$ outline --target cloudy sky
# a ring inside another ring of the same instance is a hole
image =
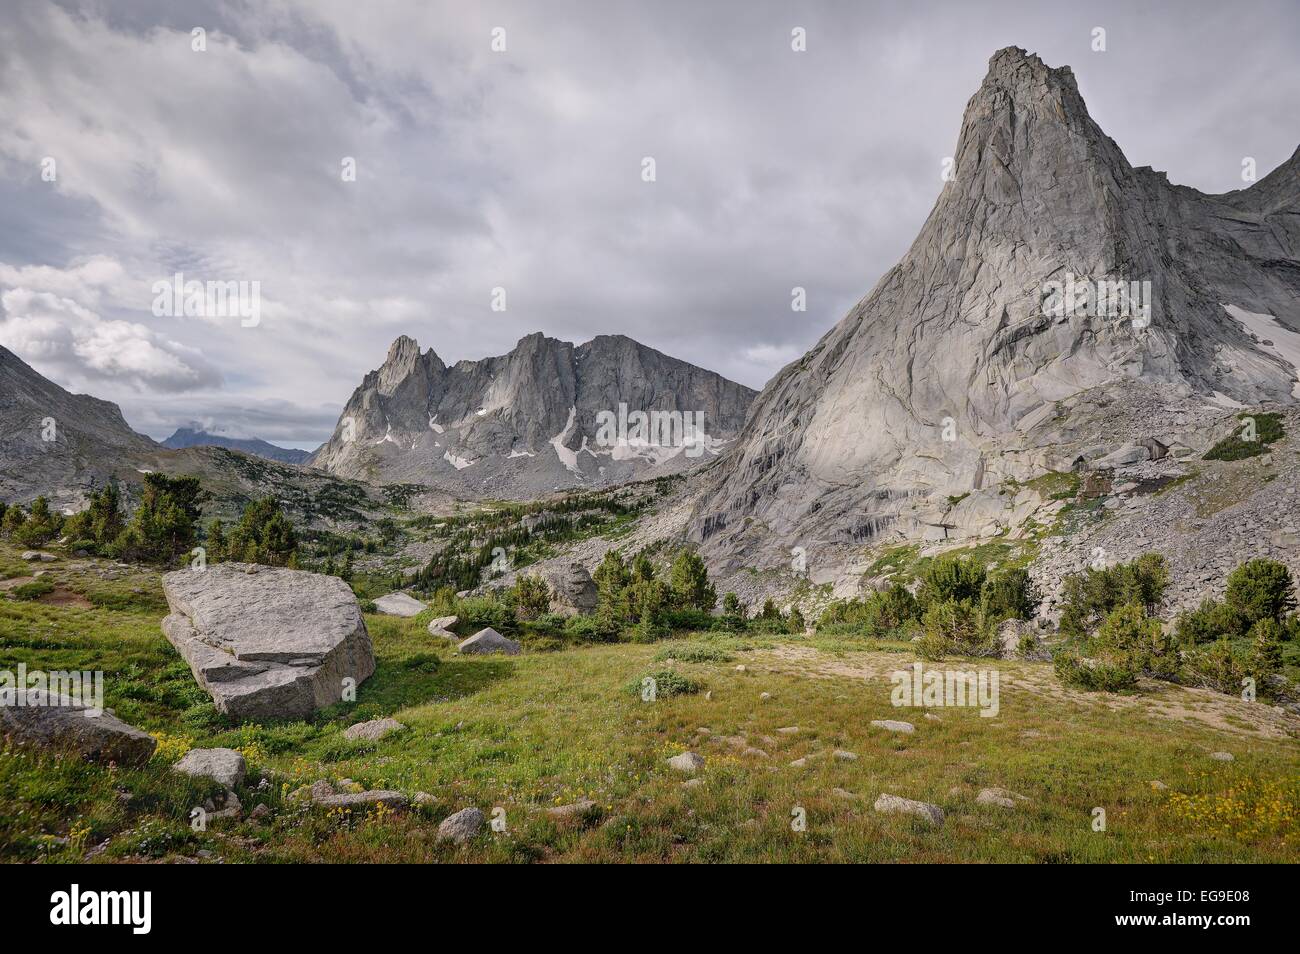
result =
[[[997,48],[1017,44],[1074,70],[1092,114],[1134,163],[1168,171],[1171,180],[1214,193],[1242,187],[1242,157],[1254,157],[1262,177],[1300,144],[1300,7],[1294,2],[999,3],[697,2],[428,2],[424,0],[131,0],[4,0],[0,35],[0,342],[62,385],[119,402],[132,426],[159,439],[191,419],[227,433],[311,448],[326,438],[345,400],[398,334],[410,334],[449,362],[503,353],[533,330],[576,342],[618,332],[756,387],[814,343],[905,251],[939,194],[941,163],[954,147],[962,112]],[[244,328],[237,317],[155,316],[153,285],[179,271],[190,281],[260,281],[260,324]],[[790,311],[791,287],[807,288],[807,313]],[[495,287],[506,289],[506,311],[491,309]],[[792,50],[793,29],[806,31],[806,51]],[[644,158],[655,159],[655,182],[643,181]],[[1105,29],[1105,52],[1093,51],[1095,27]],[[355,160],[355,181],[343,180],[344,157]],[[498,27],[506,49],[492,49]]]

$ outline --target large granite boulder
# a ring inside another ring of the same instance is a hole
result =
[[[551,589],[550,612],[570,616],[594,611],[597,603],[597,587],[588,571],[582,564],[574,562],[542,569],[540,574]]]
[[[0,735],[16,745],[59,750],[86,760],[101,763],[115,762],[120,765],[141,765],[151,758],[156,746],[155,739],[105,711],[97,714],[64,695],[51,695],[47,690],[25,690],[21,699],[7,699],[0,707]]]
[[[375,671],[372,647],[355,595],[339,578],[294,570],[229,563],[209,566],[201,571],[186,569],[164,575],[163,587],[171,612],[163,621],[163,632],[189,664],[197,681],[212,697],[219,711],[237,719],[295,719],[341,700],[346,688],[357,686]]]

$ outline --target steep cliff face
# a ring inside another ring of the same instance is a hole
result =
[[[431,484],[470,495],[523,496],[578,486],[600,486],[679,470],[711,460],[739,431],[755,392],[715,374],[658,352],[623,336],[600,336],[578,347],[537,333],[523,338],[509,354],[447,366],[432,350],[421,353],[416,341],[403,335],[394,342],[382,367],[369,373],[350,399],[331,438],[309,463],[336,474],[382,483],[415,482]],[[637,433],[637,412],[664,424],[695,423],[703,430],[698,442],[677,439],[664,427],[646,435]]]
[[[966,108],[952,174],[908,254],[805,357],[784,369],[759,396],[737,444],[714,469],[692,519],[690,535],[716,555],[805,544],[942,537],[951,522],[949,500],[1012,478],[1024,480],[1153,436],[1174,447],[1232,405],[1292,404],[1297,369],[1226,305],[1300,331],[1300,154],[1248,189],[1215,197],[1169,183],[1163,174],[1130,166],[1116,144],[1090,119],[1070,68],[1052,69],[1022,50],[1009,48],[992,56],[987,77]]]

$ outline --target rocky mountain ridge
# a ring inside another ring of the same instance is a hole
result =
[[[717,374],[665,355],[621,335],[600,336],[578,346],[536,333],[525,337],[506,355],[446,365],[432,349],[422,352],[416,340],[403,335],[394,342],[382,366],[368,374],[349,400],[330,439],[311,459],[311,465],[339,475],[380,483],[424,483],[472,497],[528,497],[574,487],[599,487],[676,472],[713,459],[740,430],[754,392]]]

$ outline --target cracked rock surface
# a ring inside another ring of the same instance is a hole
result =
[[[162,583],[171,613],[163,621],[163,632],[186,660],[199,684],[210,694],[219,710],[237,719],[298,719],[341,699],[346,686],[357,686],[374,672],[375,663],[370,639],[353,591],[339,578],[294,570],[228,563],[211,565],[199,573],[186,569],[166,574]]]

